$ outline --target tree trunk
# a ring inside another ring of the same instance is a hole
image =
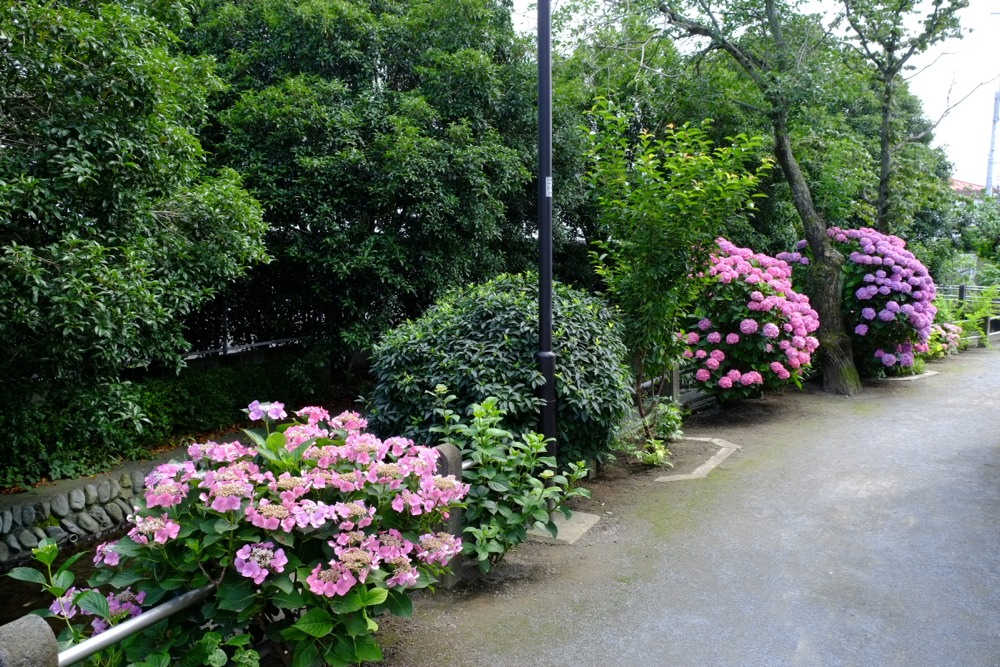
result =
[[[794,205],[802,221],[807,241],[814,255],[811,271],[810,297],[812,305],[819,315],[820,327],[817,336],[820,342],[824,391],[847,395],[855,395],[861,392],[861,382],[853,360],[850,337],[844,331],[842,311],[842,276],[843,256],[834,249],[827,234],[826,225],[815,208],[809,188],[793,153],[786,121],[780,111],[776,111],[772,119],[775,137],[775,154],[792,194]]]

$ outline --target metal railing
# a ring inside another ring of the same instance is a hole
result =
[[[991,288],[990,287],[963,285],[940,285],[937,289],[937,298],[942,300],[963,303],[980,297]],[[992,299],[993,312],[983,319],[982,328],[987,344],[991,336],[1000,334],[1000,297]],[[962,335],[967,341],[979,341],[980,335]]]
[[[132,635],[137,633],[174,614],[188,608],[209,597],[215,590],[215,584],[208,584],[173,598],[162,604],[145,611],[137,616],[107,629],[107,630],[63,651],[58,654],[58,667],[67,667],[78,663],[106,648],[115,644]]]

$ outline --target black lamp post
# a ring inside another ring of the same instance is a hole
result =
[[[553,439],[557,437],[555,378],[555,355],[552,348],[552,109],[551,52],[551,9],[550,0],[538,0],[538,139],[539,170],[538,175],[539,271],[539,345],[538,360],[545,382],[541,389],[542,404],[540,426],[543,436]],[[550,445],[549,453],[554,456],[558,451],[558,443],[554,439]]]

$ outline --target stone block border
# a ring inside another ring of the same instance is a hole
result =
[[[60,544],[96,541],[105,536],[124,529],[133,510],[132,499],[143,493],[146,475],[152,468],[170,458],[181,458],[184,450],[176,450],[162,459],[127,464],[112,472],[77,480],[64,480],[16,494],[0,496],[0,574],[31,559],[31,549],[38,547],[39,540],[50,537]]]
[[[896,382],[904,382],[925,379],[938,374],[938,371],[926,371],[916,375],[896,377],[889,377],[881,378],[877,381]]]

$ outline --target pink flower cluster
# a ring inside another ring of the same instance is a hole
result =
[[[791,267],[784,261],[737,246],[725,239],[717,239],[719,251],[713,254],[707,275],[716,279],[698,308],[695,330],[680,334],[689,347],[684,356],[696,362],[695,379],[705,385],[706,389],[728,395],[734,390],[747,389],[741,395],[757,391],[764,386],[777,386],[791,379],[798,380],[809,364],[819,342],[812,334],[819,326],[819,320],[807,297],[794,291],[791,284]]]
[[[856,352],[874,359],[882,366],[912,366],[915,353],[925,352],[937,309],[933,304],[936,293],[936,287],[926,268],[912,253],[905,249],[905,241],[898,237],[884,234],[871,228],[847,229],[832,227],[827,232],[836,244],[843,245],[850,262],[845,268],[845,301],[855,339]],[[796,252],[778,255],[790,261],[802,256]],[[883,350],[888,347],[893,351],[888,353]]]
[[[950,323],[944,323],[940,324],[933,324],[931,328],[931,335],[928,344],[928,356],[933,357],[942,357],[951,354],[957,353],[961,344],[963,330],[961,326]]]
[[[158,465],[146,478],[145,507],[136,513],[128,537],[139,545],[168,547],[187,525],[184,540],[197,539],[205,525],[235,526],[232,560],[218,563],[263,587],[274,576],[306,565],[313,573],[300,584],[304,590],[323,597],[343,596],[358,584],[364,584],[372,572],[379,571],[379,586],[408,587],[416,585],[422,570],[433,564],[444,565],[461,549],[461,541],[454,536],[416,531],[417,526],[429,527],[439,523],[470,489],[452,476],[436,475],[438,451],[398,437],[382,440],[364,430],[368,423],[354,411],[332,417],[321,407],[306,407],[295,413],[302,421],[267,436],[254,436],[255,447],[236,442],[194,444],[187,449],[191,460]],[[94,563],[103,567],[121,567],[125,558],[115,551],[115,542],[99,545]],[[247,408],[252,418],[256,410],[271,420],[284,406],[256,401]],[[385,522],[406,530],[384,529]],[[277,461],[294,461],[293,466],[273,464]],[[319,544],[302,550],[310,540]]]

